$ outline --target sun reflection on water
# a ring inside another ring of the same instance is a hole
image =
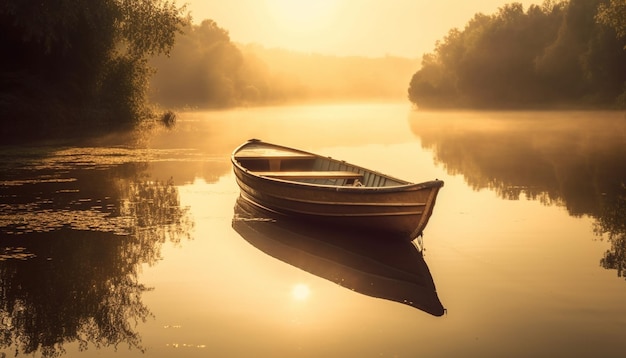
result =
[[[307,299],[310,295],[310,289],[307,284],[299,283],[295,285],[294,285],[292,289],[291,294],[294,299],[298,301],[302,301]]]

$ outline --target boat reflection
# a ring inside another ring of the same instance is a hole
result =
[[[370,296],[398,302],[414,307],[435,316],[442,316],[445,310],[438,297],[433,279],[421,252],[414,243],[397,240],[388,240],[336,229],[331,229],[297,221],[288,217],[261,209],[239,196],[234,209],[233,227],[243,238],[255,247],[269,255],[291,265],[352,290]]]

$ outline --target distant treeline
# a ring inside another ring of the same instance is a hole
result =
[[[131,127],[143,118],[152,114],[146,105],[147,85],[151,72],[146,59],[159,53],[166,53],[173,44],[175,34],[188,19],[181,16],[183,8],[177,8],[174,3],[157,0],[92,0],[88,1],[62,0],[53,1],[3,0],[0,4],[0,28],[2,51],[0,58],[0,139],[2,143],[27,139],[48,138],[58,135],[84,134],[88,132],[109,131]]]
[[[223,107],[317,100],[401,99],[410,77],[409,100],[420,107],[457,107],[492,108],[573,106],[626,107],[626,0],[593,0],[547,1],[541,6],[532,5],[525,13],[521,4],[508,4],[493,16],[477,14],[462,31],[454,29],[436,46],[434,52],[423,57],[421,70],[415,60],[394,57],[374,58],[324,56],[233,44],[227,32],[210,19],[195,26],[172,1],[160,0],[60,0],[54,1],[0,0],[0,34],[3,54],[0,58],[0,138],[3,142],[99,131],[109,132],[134,127],[144,119],[156,116],[150,101],[163,107],[194,108]]]
[[[205,20],[199,25],[187,24],[182,33],[178,34],[170,56],[159,56],[151,60],[151,65],[157,70],[150,83],[150,99],[161,106],[201,108],[267,104],[314,100],[401,99],[405,98],[406,81],[419,66],[418,60],[394,57],[373,58],[355,57],[341,57],[294,52],[281,49],[269,49],[256,45],[240,45],[232,42],[227,31],[221,28],[212,20]]]
[[[525,13],[520,3],[507,4],[494,15],[476,14],[462,30],[452,29],[444,39],[436,44],[434,52],[423,56],[421,67],[412,77],[408,91],[410,101],[420,108],[544,108],[554,107],[626,108],[626,0],[578,0],[562,1],[546,0],[542,6],[531,5]]]

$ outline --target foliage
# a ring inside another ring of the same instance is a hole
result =
[[[626,0],[610,0],[610,4],[602,3],[599,5],[596,17],[597,21],[614,29],[618,37],[622,38],[626,37]]]
[[[410,101],[420,107],[511,108],[544,107],[569,105],[588,107],[592,106],[609,107],[619,106],[626,92],[626,51],[622,50],[626,42],[626,38],[617,36],[613,28],[605,25],[610,20],[596,21],[598,17],[602,19],[616,19],[610,15],[604,15],[605,0],[548,1],[541,6],[531,5],[526,12],[520,3],[506,4],[494,15],[476,14],[463,30],[452,29],[442,41],[437,42],[434,53],[423,56],[421,69],[413,75],[408,92]],[[601,15],[595,15],[599,7]]]
[[[48,137],[54,133],[67,134],[73,132],[82,133],[87,130],[113,130],[130,126],[150,114],[146,107],[146,87],[150,72],[146,58],[157,53],[167,53],[173,44],[176,32],[186,20],[179,15],[183,11],[170,2],[159,0],[98,0],[90,1],[68,0],[42,1],[30,0],[7,0],[0,3],[0,30],[3,34],[4,52],[12,55],[0,58],[0,138]]]
[[[242,54],[230,40],[228,33],[211,20],[205,20],[198,26],[187,23],[182,32],[176,39],[176,45],[172,50],[171,56],[160,56],[152,60],[151,64],[158,70],[151,82],[151,87],[158,88],[158,92],[153,94],[152,99],[161,105],[172,106],[182,103],[191,106],[207,106],[220,107],[232,105],[245,86],[239,74],[242,69]]]

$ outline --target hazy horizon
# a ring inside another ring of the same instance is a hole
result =
[[[232,41],[243,44],[256,44],[269,48],[278,48],[300,52],[342,56],[356,56],[373,57],[396,56],[410,58],[418,58],[434,49],[436,41],[441,40],[453,28],[462,29],[476,13],[493,14],[506,3],[521,2],[526,10],[532,4],[541,5],[543,1],[532,1],[482,0],[470,2],[455,0],[444,0],[436,2],[420,0],[392,0],[384,2],[369,0],[320,0],[313,2],[297,0],[234,0],[227,2],[212,0],[187,0],[187,11],[191,13],[195,25],[206,19],[210,19],[229,32]]]

